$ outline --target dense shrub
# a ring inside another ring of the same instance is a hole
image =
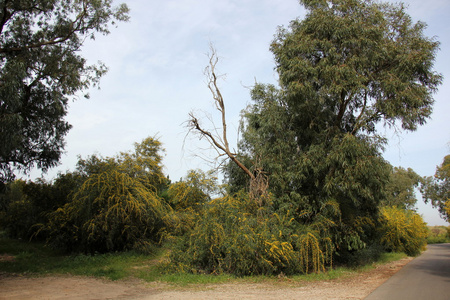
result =
[[[30,234],[30,226],[35,223],[36,219],[32,204],[28,197],[25,195],[23,190],[26,182],[22,180],[16,180],[8,184],[7,184],[4,191],[1,195],[0,223],[1,228],[5,230],[7,235],[14,238],[27,238]]]
[[[67,196],[71,191],[67,189],[68,179],[63,175],[59,175],[53,184],[49,183],[42,179],[39,179],[34,182],[31,181],[17,180],[7,184],[5,189],[0,196],[0,225],[6,232],[9,237],[26,239],[35,238],[45,238],[45,236],[35,236],[38,229],[37,224],[47,223],[47,214],[64,205],[68,200]]]
[[[217,274],[226,272],[240,276],[244,275],[267,274],[290,274],[324,270],[325,265],[331,263],[333,248],[331,239],[322,236],[320,229],[324,228],[318,224],[307,226],[298,224],[288,215],[280,215],[267,208],[260,207],[243,192],[233,197],[229,196],[213,200],[207,204],[202,218],[198,220],[191,232],[180,239],[171,256],[173,266],[179,271],[196,273],[200,272]]]
[[[381,235],[381,242],[387,251],[404,252],[408,255],[413,256],[418,255],[426,247],[427,228],[425,223],[420,215],[415,212],[410,210],[406,210],[393,206],[389,207],[382,207],[380,221],[381,225],[379,231]]]
[[[174,210],[173,216],[174,220],[173,224],[175,227],[171,228],[171,234],[176,236],[181,235],[192,229],[196,222],[202,215],[204,204],[211,200],[211,196],[218,192],[217,177],[214,176],[214,172],[204,172],[200,170],[190,170],[184,179],[170,185],[167,191],[167,201]]]
[[[158,196],[155,190],[151,190],[146,184],[139,180],[117,170],[110,171],[91,175],[73,196],[73,200],[50,215],[48,224],[44,225],[42,229],[48,232],[50,245],[72,251],[77,250],[87,252],[100,252],[117,251],[137,247],[142,248],[148,243],[158,243],[167,220],[169,208]]]
[[[383,246],[375,242],[367,246],[362,249],[351,251],[341,251],[337,253],[338,255],[335,260],[336,265],[344,265],[348,267],[357,267],[365,265],[370,264],[377,261],[385,251]]]

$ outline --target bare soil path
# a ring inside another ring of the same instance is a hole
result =
[[[0,300],[33,299],[102,299],[136,299],[140,300],[149,299],[291,299],[299,299],[304,297],[308,299],[363,299],[410,261],[413,258],[406,258],[380,266],[375,269],[340,279],[315,282],[294,282],[284,277],[275,282],[271,281],[267,283],[239,283],[191,286],[187,288],[177,288],[167,284],[155,282],[147,283],[136,280],[117,281],[115,282],[93,278],[69,276],[29,277],[4,275],[0,274]]]

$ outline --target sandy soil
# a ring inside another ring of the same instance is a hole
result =
[[[115,282],[93,278],[66,276],[39,277],[37,278],[0,274],[0,299],[93,299],[137,299],[141,300],[148,299],[299,299],[303,298],[310,299],[363,299],[396,272],[409,262],[413,258],[406,258],[401,260],[377,267],[376,269],[345,278],[316,282],[293,282],[286,278],[281,278],[276,282],[248,284],[235,283],[231,284],[201,285],[185,288],[178,288],[162,283],[146,283],[136,280],[119,281]]]

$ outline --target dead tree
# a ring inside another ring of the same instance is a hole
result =
[[[217,82],[219,78],[216,74],[216,66],[219,60],[217,53],[213,46],[210,46],[211,53],[209,55],[209,64],[205,69],[205,75],[207,76],[208,82],[207,86],[212,94],[216,108],[221,113],[222,129],[222,136],[215,135],[201,127],[198,118],[191,112],[189,115],[188,125],[189,131],[196,131],[201,137],[205,137],[208,141],[215,149],[219,154],[219,156],[225,155],[230,159],[244,172],[249,176],[250,182],[249,191],[250,196],[256,200],[261,207],[264,203],[266,196],[267,198],[268,179],[262,169],[255,167],[255,171],[253,172],[248,168],[237,158],[237,154],[232,152],[230,149],[227,136],[227,129],[224,98],[221,93]]]

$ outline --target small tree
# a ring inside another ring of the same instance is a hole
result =
[[[441,215],[445,220],[450,221],[450,155],[447,155],[440,166],[437,166],[436,172],[434,177],[429,177],[425,178],[424,183],[422,188],[422,192],[425,202],[426,203],[431,202],[432,206],[438,208]]]
[[[50,242],[59,247],[64,247],[67,251],[80,250],[88,252],[106,252],[130,249],[137,245],[147,242],[159,243],[161,239],[161,231],[165,225],[165,218],[168,214],[169,209],[157,194],[141,182],[118,170],[112,170],[90,176],[81,187],[73,196],[73,201],[51,214],[49,227],[50,233]]]
[[[184,179],[170,185],[167,191],[168,202],[174,210],[175,226],[172,230],[172,234],[177,235],[181,235],[192,229],[197,220],[202,217],[205,206],[205,204],[211,201],[213,195],[217,193],[218,189],[217,182],[217,178],[212,171],[206,173],[200,170],[190,170]]]
[[[388,184],[386,186],[386,199],[381,202],[381,206],[396,206],[400,208],[405,209],[413,210],[416,204],[417,200],[415,193],[415,188],[418,188],[423,178],[416,173],[410,168],[406,169],[399,167],[394,167],[390,175]]]
[[[204,204],[210,200],[212,195],[216,193],[218,189],[217,184],[217,179],[211,171],[206,173],[200,170],[190,170],[184,180],[171,184],[168,190],[168,195],[170,199],[170,202],[174,209],[179,210],[191,209],[198,210],[202,208]]]

